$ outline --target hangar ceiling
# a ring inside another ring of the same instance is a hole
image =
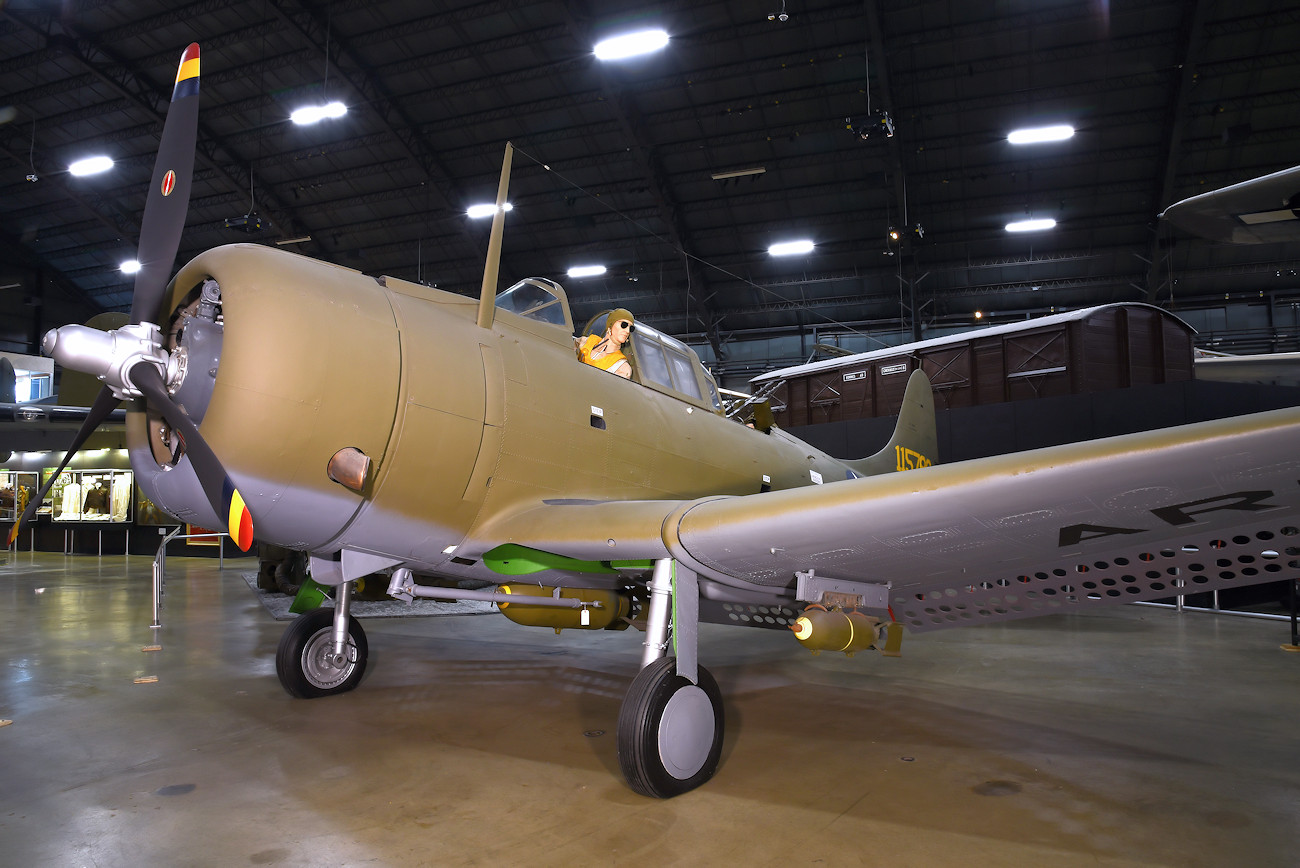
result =
[[[972,322],[977,309],[991,322],[1114,301],[1148,301],[1176,309],[1298,298],[1295,247],[1213,245],[1158,226],[1156,214],[1178,199],[1295,165],[1300,128],[1300,8],[1288,0],[1132,0],[1010,0],[1002,3],[806,0],[387,2],[11,0],[0,13],[0,348],[31,352],[42,329],[129,305],[131,281],[117,266],[133,256],[155,149],[180,54],[191,40],[202,46],[202,97],[195,185],[178,264],[208,247],[241,240],[275,245],[364,271],[476,294],[491,221],[467,218],[467,206],[493,199],[505,141],[516,146],[501,282],[537,275],[562,281],[579,320],[618,305],[699,346],[733,375],[797,361],[789,350],[835,334],[888,343]],[[636,59],[600,62],[591,47],[606,35],[658,26],[671,36],[666,49]],[[1073,139],[1034,147],[1008,144],[1010,130],[1045,123],[1072,124]],[[291,110],[324,99],[343,101],[347,115],[305,127],[289,122]],[[111,155],[115,167],[97,176],[72,177],[65,167],[91,152]],[[1055,230],[1011,235],[1004,224],[1027,217],[1053,217]],[[816,243],[809,254],[773,258],[768,245],[801,237]],[[605,264],[599,278],[566,278],[569,266]],[[250,214],[255,231],[226,226]]]

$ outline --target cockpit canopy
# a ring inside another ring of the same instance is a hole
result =
[[[565,293],[562,287],[556,282],[543,278],[530,277],[522,280],[497,295],[494,303],[498,310],[511,312],[530,320],[559,325],[571,330],[572,326]]]
[[[624,352],[633,365],[632,379],[648,387],[718,413],[722,413],[722,406],[716,383],[693,349],[684,343],[638,320]],[[603,311],[591,319],[583,333],[603,335],[609,311]]]
[[[716,413],[723,412],[717,385],[696,354],[688,345],[642,322],[637,322],[625,353],[633,366],[632,380],[644,386]],[[496,310],[519,317],[515,325],[546,339],[567,346],[572,339],[573,327],[566,293],[561,285],[550,279],[532,277],[521,280],[495,297]],[[604,335],[608,309],[591,318],[582,334]]]

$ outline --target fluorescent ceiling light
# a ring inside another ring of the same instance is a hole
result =
[[[605,265],[587,265],[585,266],[575,266],[568,269],[567,274],[570,277],[577,278],[602,275],[607,272]]]
[[[69,172],[75,176],[85,176],[99,173],[111,169],[115,162],[110,158],[102,155],[83,159],[73,162],[69,167]]]
[[[128,275],[137,273],[141,269],[141,264],[135,258],[121,262],[120,267],[121,272]]]
[[[753,175],[758,175],[766,172],[765,167],[755,167],[753,168],[741,169],[737,170],[717,173],[711,175],[713,180],[722,180]]]
[[[1047,230],[1055,227],[1056,221],[1051,218],[1043,218],[1039,219],[1030,219],[1008,223],[1005,227],[1007,232],[1027,232]]]
[[[281,239],[276,240],[274,244],[281,245],[279,246],[308,242],[312,240],[310,235],[297,236],[297,237]]]
[[[468,217],[476,219],[490,217],[496,213],[496,205],[493,203],[484,203],[470,206],[466,212]],[[509,212],[513,210],[513,206],[510,202],[506,202],[502,207],[502,212]]]
[[[651,52],[664,48],[669,40],[668,34],[662,30],[654,29],[625,34],[604,40],[596,45],[594,51],[597,58],[603,60],[618,60]]]
[[[1009,142],[1013,144],[1030,144],[1065,140],[1073,136],[1075,132],[1074,128],[1068,125],[1055,125],[1037,128],[1026,128],[1013,131],[1007,137]]]
[[[811,240],[798,240],[794,241],[778,243],[771,245],[768,249],[768,253],[773,256],[797,255],[811,252],[815,246]]]
[[[295,124],[302,125],[314,124],[324,119],[334,119],[344,116],[347,112],[347,107],[339,101],[333,101],[324,105],[308,106],[297,109],[291,114],[290,118]]]

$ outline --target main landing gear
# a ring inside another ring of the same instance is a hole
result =
[[[714,678],[695,662],[698,619],[698,591],[694,574],[668,560],[657,561],[650,587],[651,597],[642,667],[629,689],[620,710],[617,732],[619,765],[631,789],[641,794],[661,799],[675,796],[700,786],[712,777],[719,764],[724,728],[724,716],[721,695]],[[669,600],[676,596],[677,606],[672,622],[677,657],[665,657],[669,630]]]
[[[699,589],[695,574],[667,558],[656,562],[652,579],[642,669],[633,681],[620,709],[617,730],[617,748],[620,767],[631,789],[645,796],[668,799],[708,782],[719,766],[724,730],[724,714],[720,691],[711,674],[697,663]],[[284,633],[276,654],[277,675],[287,692],[298,698],[315,698],[347,692],[358,686],[367,665],[368,642],[359,622],[349,614],[353,580],[336,582],[335,607],[317,609],[299,616]],[[325,576],[331,563],[313,558],[311,574]],[[366,575],[375,565],[367,561],[347,575]],[[671,631],[675,657],[666,656]]]
[[[281,684],[290,695],[300,698],[317,698],[346,692],[355,688],[363,677],[368,655],[368,641],[360,623],[350,615],[352,582],[337,587],[335,608],[319,608],[303,614],[293,621],[282,636],[276,653],[276,669]]]

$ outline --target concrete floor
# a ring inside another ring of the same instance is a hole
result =
[[[1294,866],[1300,863],[1300,656],[1278,649],[1290,636],[1286,624],[1130,607],[1099,615],[1061,616],[907,638],[903,658],[812,656],[779,633],[704,625],[700,656],[721,684],[729,723],[721,770],[705,787],[668,802],[645,799],[627,789],[618,772],[614,731],[621,696],[636,669],[639,633],[549,632],[512,625],[497,614],[367,620],[371,668],[358,691],[322,701],[292,700],[277,683],[273,658],[281,630],[242,579],[252,562],[171,558],[163,628],[150,630],[150,559],[19,553],[0,555],[0,717],[14,722],[0,729],[0,864],[8,866],[407,865],[1053,865]]]

